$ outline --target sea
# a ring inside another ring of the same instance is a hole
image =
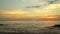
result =
[[[57,24],[60,24],[60,21],[53,21],[47,20],[49,21],[0,21],[0,34],[1,32],[6,33],[15,33],[28,34],[60,34],[60,29],[56,28],[58,29],[52,29],[52,30],[48,28],[45,27],[48,27],[53,26]]]

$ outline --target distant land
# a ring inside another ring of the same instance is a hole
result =
[[[60,21],[60,18],[52,19],[46,19],[42,18],[34,19],[31,18],[27,19],[11,19],[9,18],[5,19],[7,18],[2,19],[1,17],[0,21],[35,21],[33,20],[40,21],[44,21],[51,20],[56,21],[54,20],[59,21]]]

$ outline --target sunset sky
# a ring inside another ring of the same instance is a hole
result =
[[[32,17],[39,18],[37,17],[44,18],[46,16],[50,16],[52,18],[56,16],[56,15],[60,15],[60,0],[57,0],[56,2],[49,4],[47,4],[48,2],[46,1],[51,1],[49,0],[0,0],[0,20],[6,18],[4,19],[11,18],[19,18],[17,19],[22,18],[28,18],[26,17],[31,18]],[[36,8],[30,6],[36,6],[44,4],[45,2],[46,5],[41,6],[41,8]],[[27,7],[32,7],[30,8],[25,8]],[[50,0],[52,1],[54,1],[54,0]]]

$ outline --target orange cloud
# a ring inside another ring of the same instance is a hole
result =
[[[27,12],[23,10],[0,10],[0,13],[1,17],[12,18],[19,18],[25,16],[23,15],[27,13]]]
[[[6,11],[2,11],[1,14],[9,14],[16,15],[20,15],[25,13],[27,13],[22,10],[4,10]]]

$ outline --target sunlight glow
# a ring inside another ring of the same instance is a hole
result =
[[[6,11],[1,13],[3,14],[7,14],[18,15],[24,14],[25,12],[21,10],[13,10],[11,11]]]
[[[44,18],[57,18],[57,17],[53,15],[54,16],[46,14],[45,13]]]
[[[60,7],[60,4],[52,4],[50,5],[46,8],[44,9],[55,9]]]

